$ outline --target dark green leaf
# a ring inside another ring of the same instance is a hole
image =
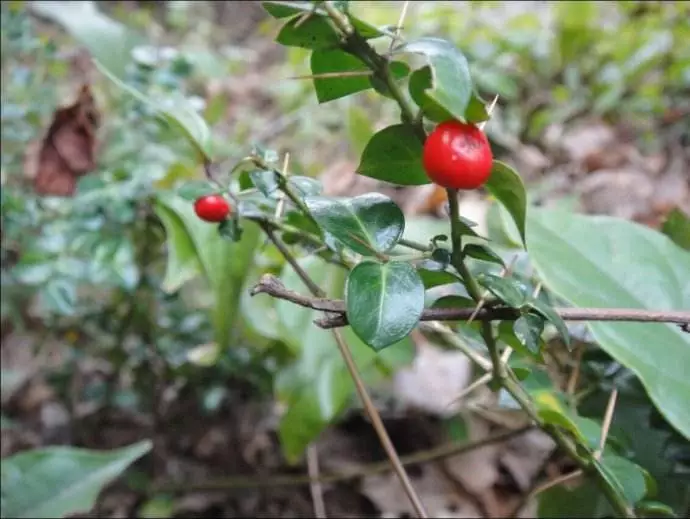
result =
[[[261,3],[263,7],[272,17],[280,19],[289,17],[300,13],[311,12],[314,8],[314,3],[306,1],[299,2],[281,1],[265,1]]]
[[[473,90],[468,63],[464,55],[448,41],[437,38],[422,38],[399,46],[394,52],[421,54],[425,56],[431,68],[433,87],[425,91],[426,96],[457,119],[464,119]]]
[[[314,78],[314,86],[319,104],[347,96],[368,89],[372,87],[369,77],[363,73],[369,72],[368,67],[357,58],[341,50],[315,50],[311,56],[311,70],[313,75],[337,73],[363,72],[361,76],[322,78]]]
[[[256,170],[250,172],[249,175],[253,185],[265,196],[271,198],[271,197],[275,198],[277,196],[278,184],[275,171],[269,170]]]
[[[486,288],[498,298],[506,304],[514,308],[521,308],[525,303],[528,296],[525,284],[514,278],[505,278],[490,274],[482,274],[477,277],[477,281]]]
[[[551,306],[541,299],[532,299],[527,302],[527,306],[534,309],[550,322],[550,323],[554,325],[563,339],[567,347],[570,348],[570,338],[568,330],[563,320],[555,311]]]
[[[323,17],[327,16],[326,12],[319,8],[314,9],[315,6],[313,2],[268,1],[261,2],[265,10],[273,17],[279,19],[286,18],[298,14],[310,12],[316,17]],[[354,28],[358,31],[360,35],[366,39],[377,37],[383,34],[375,27],[353,16],[348,14],[349,19]]]
[[[424,308],[424,286],[417,272],[409,263],[391,262],[384,264],[365,261],[358,264],[349,274],[346,286],[346,303],[348,320],[355,333],[367,344],[378,351],[404,338],[417,324]]]
[[[370,256],[386,252],[393,248],[403,234],[405,222],[403,214],[399,207],[389,198],[379,193],[369,193],[354,198],[346,199],[339,199],[324,197],[307,197],[304,201],[312,215],[323,230],[329,233],[344,245],[355,252],[366,256]]]
[[[502,258],[486,245],[472,243],[464,246],[463,249],[463,253],[468,256],[477,259],[498,264],[502,266],[505,266]]]
[[[91,510],[102,488],[112,482],[131,464],[150,450],[152,446],[150,441],[146,440],[124,448],[108,451],[92,451],[80,448],[60,447],[51,447],[26,451],[2,460],[2,517],[29,518],[33,517],[58,518],[78,513],[83,514]]]
[[[489,116],[485,103],[477,93],[473,92],[472,96],[468,105],[465,119],[469,122],[476,124],[488,120]]]
[[[604,517],[608,514],[612,518],[615,514],[594,481],[586,481],[574,489],[569,489],[562,485],[551,488],[541,493],[538,497],[539,501],[538,518],[562,519],[579,518],[583,519]]]
[[[311,70],[313,75],[332,74],[343,73],[343,76],[314,78],[314,86],[319,103],[323,103],[353,94],[373,87],[370,71],[366,64],[353,55],[337,49],[320,49],[313,52],[311,58]],[[409,67],[401,62],[394,62],[389,65],[395,78],[405,77],[409,71]],[[348,75],[352,73],[361,73],[361,75]]]
[[[357,170],[358,174],[400,185],[419,185],[431,183],[423,168],[421,157],[423,146],[415,132],[409,125],[400,124],[390,126],[376,133],[366,146]]]
[[[409,89],[411,97],[419,107],[423,110],[425,117],[435,122],[442,122],[456,118],[450,112],[441,106],[433,99],[426,94],[426,90],[430,89],[432,84],[432,74],[429,66],[425,66],[413,72],[409,80]],[[470,122],[477,123],[488,120],[489,117],[483,100],[474,92],[473,92],[466,110],[465,119]]]
[[[177,189],[177,194],[186,200],[195,201],[199,198],[207,195],[217,193],[218,189],[207,181],[198,180],[187,182]]]
[[[240,242],[242,235],[242,229],[239,222],[236,218],[230,218],[218,224],[218,231],[220,236],[233,242]]]
[[[426,66],[414,71],[410,77],[408,86],[411,97],[415,102],[423,111],[425,117],[435,122],[441,122],[454,119],[453,115],[434,100],[426,94],[426,90],[431,88],[432,82],[432,74],[430,66]]]
[[[429,289],[441,285],[445,285],[459,282],[460,280],[459,276],[453,274],[445,270],[431,269],[425,267],[425,263],[418,267],[418,272],[424,284],[425,288]]]
[[[527,198],[524,185],[520,177],[516,171],[509,166],[499,161],[494,160],[491,174],[485,186],[488,191],[507,209],[516,225],[524,244],[526,247],[525,230],[525,223],[527,208]]]
[[[622,457],[610,454],[604,454],[598,467],[606,476],[609,481],[613,481],[622,492],[629,504],[633,505],[643,498],[646,493],[646,484],[644,472],[638,465]]]
[[[690,217],[678,208],[674,208],[667,216],[662,226],[662,232],[670,238],[677,245],[682,248],[690,251]]]
[[[286,46],[299,47],[313,50],[320,49],[337,48],[340,42],[340,39],[334,28],[331,25],[328,19],[320,16],[312,16],[306,19],[301,16],[297,16],[285,24],[276,38],[276,42]],[[298,27],[295,26],[299,23]]]
[[[437,247],[439,248],[434,249],[431,256],[431,260],[435,262],[439,265],[441,269],[445,269],[451,263],[452,255],[451,251],[445,248]]]
[[[294,176],[289,178],[288,184],[296,190],[298,194],[303,197],[320,195],[323,189],[323,185],[318,180],[304,176]]]
[[[468,295],[443,295],[435,299],[431,305],[432,308],[473,308],[476,306],[476,302]],[[453,286],[459,289],[464,287],[462,284],[454,284]],[[433,293],[433,290],[428,291]]]
[[[519,340],[528,350],[534,354],[538,353],[540,349],[541,337],[544,327],[544,320],[542,317],[532,314],[525,314],[516,320],[513,327],[515,335]]]
[[[498,339],[514,349],[519,355],[533,359],[537,362],[542,363],[544,362],[543,356],[541,350],[532,351],[526,347],[524,343],[520,341],[516,335],[514,329],[514,325],[515,321],[511,320],[500,321],[498,328]]]

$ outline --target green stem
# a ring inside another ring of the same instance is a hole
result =
[[[432,247],[415,242],[407,239],[401,238],[398,242],[399,245],[415,250],[422,252],[428,252],[432,251]]]

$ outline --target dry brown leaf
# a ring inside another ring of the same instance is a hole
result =
[[[72,196],[76,188],[77,179],[93,170],[96,165],[95,157],[97,148],[96,133],[101,120],[89,85],[85,83],[81,88],[75,104],[56,110],[52,122],[43,138],[28,148],[25,164],[25,175],[33,179],[34,189],[39,195]]]

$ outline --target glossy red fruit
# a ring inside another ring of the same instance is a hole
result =
[[[423,154],[423,165],[427,175],[433,182],[443,187],[464,190],[476,189],[485,183],[490,176],[493,158],[490,146],[487,138],[483,131],[473,125],[451,120],[439,124],[427,138],[424,145]]]
[[[225,220],[230,213],[230,206],[224,197],[218,194],[212,194],[201,197],[194,202],[194,210],[198,217],[203,220],[209,222],[221,222]]]

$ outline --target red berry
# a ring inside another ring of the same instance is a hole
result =
[[[230,212],[230,206],[224,197],[218,194],[212,194],[201,197],[194,202],[194,210],[198,217],[203,220],[209,222],[222,222],[227,218]]]
[[[423,163],[427,176],[435,183],[443,187],[448,188],[467,190],[478,188],[486,182],[491,172],[493,158],[488,140],[484,132],[472,124],[463,123],[453,120],[440,123],[426,139],[423,151]]]

